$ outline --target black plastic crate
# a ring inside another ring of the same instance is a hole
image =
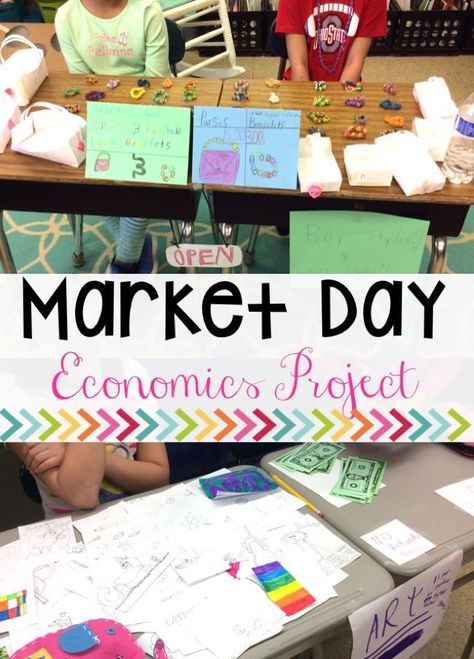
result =
[[[425,55],[436,54],[454,54],[459,52],[467,18],[467,11],[400,11],[394,46],[394,51],[398,54],[421,54]]]
[[[467,12],[465,29],[461,44],[461,52],[472,53],[474,52],[474,11],[471,10]]]
[[[256,55],[262,55],[265,49],[267,29],[266,12],[240,12],[229,12],[229,18],[236,54],[249,56]],[[216,46],[202,45],[198,51],[200,56],[211,56],[223,51],[224,46]],[[217,14],[213,14],[209,16],[208,20],[216,20],[216,27],[220,25],[220,21]],[[224,41],[221,35],[209,41],[218,43]]]
[[[369,55],[384,55],[393,54],[393,47],[398,25],[398,12],[390,11],[387,15],[387,33],[385,37],[373,38],[371,45],[369,52]]]

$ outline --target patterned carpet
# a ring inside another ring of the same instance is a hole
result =
[[[6,232],[19,273],[39,273],[104,272],[108,262],[113,253],[113,245],[106,221],[99,217],[86,216],[84,226],[84,241],[85,263],[81,268],[75,268],[72,263],[73,241],[67,216],[58,214],[23,213],[4,211]],[[288,251],[288,238],[280,237],[272,227],[262,227],[257,245],[255,263],[250,266],[243,265],[238,271],[256,273],[288,273],[289,256]],[[446,273],[474,273],[474,207],[471,207],[462,234],[456,238],[450,238],[448,244],[448,260]],[[166,273],[176,271],[165,263],[165,250],[172,240],[172,234],[168,221],[152,220],[148,226],[153,237],[154,249],[160,264],[159,272]],[[201,203],[195,228],[195,243],[211,243],[213,239],[207,208]],[[248,240],[249,226],[241,225],[237,242],[244,248]],[[426,248],[420,272],[426,272],[429,256]]]

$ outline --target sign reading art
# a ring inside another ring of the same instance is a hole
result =
[[[193,159],[192,180],[197,183],[220,184],[224,185],[270,188],[296,189],[296,180],[301,112],[280,110],[231,108],[198,107],[194,108],[193,143]]]
[[[88,102],[87,107],[87,137],[86,176],[88,178],[144,182],[168,185],[187,184],[190,134],[190,109],[126,104]]]

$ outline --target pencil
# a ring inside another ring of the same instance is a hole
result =
[[[272,473],[271,472],[271,477],[284,489],[288,492],[302,501],[313,511],[323,518],[324,515],[316,506],[295,490],[279,477]]]

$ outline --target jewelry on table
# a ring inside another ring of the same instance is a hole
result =
[[[313,106],[322,107],[324,107],[330,105],[330,101],[331,100],[326,97],[321,95],[313,98]]]
[[[397,86],[395,83],[391,82],[392,83],[385,83],[383,87],[383,90],[387,93],[391,95],[395,95],[397,92]]]
[[[328,116],[325,112],[317,112],[311,111],[307,113],[307,118],[311,120],[313,123],[318,124],[329,123],[330,120]]]
[[[164,89],[168,89],[172,87],[173,85],[172,79],[168,77],[162,80],[162,86]]]
[[[313,85],[315,91],[325,91],[327,87],[327,86],[325,81],[315,81]]]
[[[248,100],[248,94],[249,84],[247,80],[239,80],[234,82],[234,93],[231,99],[238,101],[243,101]]]
[[[169,94],[167,90],[166,89],[162,89],[154,92],[152,96],[152,101],[157,104],[163,105],[166,104],[169,98]]]
[[[400,110],[402,106],[400,103],[392,101],[389,99],[385,99],[379,103],[379,107],[383,109],[390,110]]]
[[[270,88],[277,88],[281,85],[281,81],[276,79],[271,78],[266,80],[266,86]]]
[[[129,94],[133,101],[134,100],[138,100],[144,95],[146,91],[145,88],[141,87],[132,87],[130,90]]]
[[[67,97],[71,97],[76,95],[80,93],[80,88],[78,87],[69,87],[64,90],[64,96]]]
[[[357,83],[351,80],[347,80],[342,82],[342,87],[344,91],[355,91],[359,92],[363,91],[363,88],[361,80]]]
[[[357,140],[366,138],[367,132],[363,126],[359,125],[353,125],[345,129],[343,134],[344,138],[349,139],[355,139]]]
[[[193,88],[187,88],[185,84],[185,88],[183,91],[183,101],[188,102],[195,101],[198,97],[196,90]]]
[[[150,86],[150,81],[147,79],[138,79],[137,84],[138,87],[147,88],[151,87]]]
[[[344,102],[346,106],[359,108],[364,106],[365,104],[365,100],[364,96],[360,95],[354,98],[346,98]]]
[[[404,122],[404,118],[400,116],[385,115],[384,118],[385,123],[395,128],[403,128]]]
[[[107,88],[111,90],[115,89],[116,88],[120,85],[120,80],[118,79],[110,79],[107,83]]]
[[[272,92],[269,96],[268,101],[272,104],[280,103],[279,102],[280,100],[278,95],[276,93]]]
[[[74,104],[65,104],[63,107],[69,112],[73,114],[76,114],[80,112],[81,108],[80,104],[76,103]]]
[[[98,80],[96,76],[94,75],[87,75],[85,79],[86,83],[92,85],[97,84]]]
[[[358,114],[360,115],[354,115],[353,119],[354,123],[364,125],[366,125],[368,121],[368,119],[367,115],[363,114]]]
[[[249,157],[249,162],[251,169],[253,175],[258,177],[265,178],[271,178],[278,175],[278,164],[275,158],[270,154],[264,154],[258,150],[254,150]],[[257,167],[257,163],[262,163],[264,162],[268,163],[274,169],[270,170]]]
[[[308,135],[312,135],[313,134],[318,133],[323,137],[327,136],[326,135],[326,131],[324,129],[316,127],[317,126],[313,126],[308,128],[307,133]]]
[[[98,101],[103,99],[106,95],[106,93],[102,91],[89,91],[91,92],[86,92],[85,95],[86,100],[91,101]]]

